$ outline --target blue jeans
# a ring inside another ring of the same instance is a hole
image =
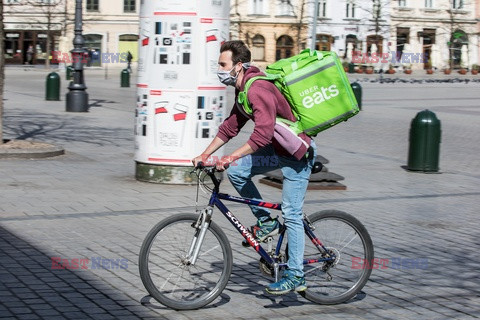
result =
[[[311,145],[315,156],[309,160],[305,159],[297,160],[293,157],[277,156],[271,144],[253,153],[238,160],[228,168],[227,173],[228,177],[232,184],[241,196],[244,197],[258,200],[262,200],[260,193],[251,179],[255,175],[262,174],[280,167],[283,175],[282,204],[282,216],[287,229],[289,259],[287,263],[288,269],[292,271],[296,276],[303,276],[303,258],[305,243],[305,239],[303,221],[303,207],[305,195],[316,154],[316,147],[313,139]],[[250,208],[257,219],[264,220],[271,216],[268,209],[252,205]]]

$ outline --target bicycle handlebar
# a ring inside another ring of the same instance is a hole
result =
[[[201,160],[200,163],[199,161],[195,167],[195,169],[203,170],[201,169],[205,168],[204,164]]]
[[[204,170],[208,170],[207,168],[201,160],[200,162],[198,162],[196,167],[195,168],[195,169]],[[230,163],[229,165],[228,163],[223,165],[225,169],[228,169],[230,165]],[[212,166],[212,169],[209,170],[213,170],[215,172],[219,172],[217,171],[215,166]]]
[[[219,181],[215,175],[215,172],[219,172],[216,168],[216,166],[212,166],[208,168],[202,161],[201,161],[196,164],[195,170],[201,170],[207,174],[211,179],[214,185],[217,192],[219,191],[220,179]],[[316,161],[313,165],[312,170],[312,174],[318,173],[322,170],[323,166],[324,165],[320,162]],[[223,168],[228,169],[229,165],[230,164],[225,164]]]
[[[206,173],[211,179],[214,185],[214,190],[217,192],[219,192],[219,188],[220,182],[215,175],[215,172],[219,172],[216,168],[215,166],[209,167],[205,166],[203,162],[201,160],[200,163],[199,161],[195,167],[195,170],[200,170]],[[228,165],[226,165],[225,168],[228,168]]]

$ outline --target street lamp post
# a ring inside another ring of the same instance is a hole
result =
[[[75,13],[74,39],[73,40],[74,49],[71,51],[73,63],[72,65],[74,70],[73,75],[73,81],[71,81],[68,87],[69,91],[66,95],[66,111],[73,112],[88,112],[88,94],[86,91],[87,88],[84,81],[83,69],[87,54],[84,48],[85,42],[82,33],[82,0],[76,0]]]
[[[314,7],[313,18],[311,35],[312,39],[311,46],[311,50],[315,50],[316,48],[316,31],[317,27],[318,11],[318,0],[315,0],[314,3]]]

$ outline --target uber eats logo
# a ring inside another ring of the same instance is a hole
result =
[[[335,84],[328,87],[313,86],[307,89],[300,92],[300,97],[302,97],[302,105],[306,108],[311,108],[316,105],[318,105],[325,101],[337,96],[339,93],[339,91]]]

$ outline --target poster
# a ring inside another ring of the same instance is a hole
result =
[[[219,49],[222,43],[228,40],[230,2],[222,0],[211,0],[163,1],[142,1],[140,12],[137,93],[134,130],[135,138],[135,161],[149,164],[190,166],[192,158],[202,152],[215,136],[221,123],[225,117],[226,89],[218,80],[217,74]]]

